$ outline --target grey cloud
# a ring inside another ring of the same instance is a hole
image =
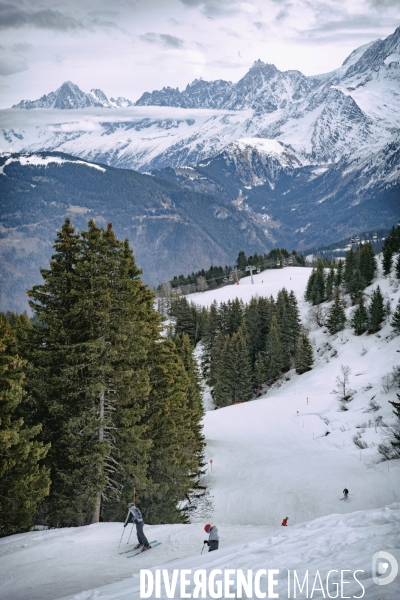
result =
[[[310,39],[313,35],[321,33],[321,34],[333,32],[354,32],[358,30],[372,30],[375,32],[381,28],[394,27],[399,24],[397,19],[379,18],[373,15],[357,14],[359,15],[347,15],[343,18],[325,22],[320,24],[314,28],[302,31],[300,34]]]
[[[28,69],[28,63],[25,54],[27,52],[31,49],[31,45],[27,43],[17,43],[11,46],[0,46],[0,75],[7,76],[24,71]]]
[[[24,42],[20,42],[22,43],[17,43],[12,46],[12,50],[16,52],[17,53],[23,53],[28,52],[32,49],[32,45],[28,43]]]
[[[203,14],[210,18],[214,16],[224,16],[238,12],[239,12],[239,0],[180,0],[181,3],[188,7],[200,7]]]
[[[8,76],[20,72],[28,70],[28,65],[25,59],[23,59],[16,57],[8,58],[10,57],[4,58],[0,57],[0,76]]]
[[[264,28],[264,24],[262,22],[256,21],[258,22],[253,22],[254,26],[258,29],[262,29]]]
[[[158,44],[164,47],[175,48],[181,48],[184,44],[183,40],[175,36],[168,34],[159,34],[151,32],[147,33],[139,36],[142,41],[153,44]]]
[[[380,8],[390,7],[395,6],[393,7],[398,7],[399,3],[399,0],[369,0],[369,4],[375,8],[381,9]]]
[[[0,45],[0,75],[4,76],[8,76],[28,69],[28,66],[26,58],[20,54],[21,51],[26,50],[26,46],[30,46],[23,44],[16,44],[12,47],[6,47]]]
[[[286,9],[282,10],[281,9],[275,18],[276,23],[277,22],[281,22],[285,20],[289,14],[288,10]]]
[[[16,29],[24,27],[31,27],[39,29],[46,29],[62,31],[71,30],[75,30],[83,28],[83,24],[75,19],[64,14],[57,10],[49,9],[30,10],[14,5],[0,2],[0,29]]]

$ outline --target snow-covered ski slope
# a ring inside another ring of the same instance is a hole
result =
[[[190,296],[197,304],[206,305],[238,297],[247,303],[253,295],[274,296],[283,287],[296,293],[303,322],[309,327],[315,358],[314,370],[300,376],[291,371],[284,382],[253,401],[206,413],[203,425],[207,443],[206,454],[209,468],[206,478],[212,497],[213,508],[200,522],[187,525],[145,526],[147,535],[162,542],[162,546],[130,560],[117,554],[122,524],[106,523],[82,528],[33,532],[0,540],[0,596],[12,600],[54,600],[65,597],[77,600],[114,600],[140,597],[139,569],[208,569],[243,569],[279,569],[277,591],[280,598],[288,598],[287,572],[296,569],[301,582],[308,568],[310,581],[308,594],[297,591],[297,598],[326,598],[326,576],[331,569],[347,569],[348,582],[337,597],[363,597],[369,600],[394,600],[400,597],[399,577],[387,586],[377,586],[372,579],[372,556],[379,551],[388,551],[400,562],[400,461],[380,462],[376,447],[382,440],[382,430],[374,423],[379,415],[389,424],[393,408],[387,401],[396,399],[396,387],[384,392],[382,378],[400,363],[400,337],[394,337],[389,323],[376,335],[355,337],[349,327],[332,337],[310,321],[310,306],[302,300],[310,269],[287,268],[280,270],[265,271],[254,277],[254,286],[249,278],[241,279],[240,284]],[[351,367],[350,386],[356,392],[347,412],[341,412],[333,391],[342,364]],[[218,552],[199,555],[205,538],[203,525],[208,521],[218,525],[221,540]],[[367,290],[367,296],[378,284],[394,310],[400,295],[400,289],[393,278],[378,277]],[[318,588],[311,594],[317,569],[323,582],[325,596]],[[361,451],[351,439],[357,434],[369,446]],[[357,569],[365,571],[357,575],[365,589],[365,594],[350,574]],[[372,396],[380,408],[375,412],[367,412]],[[344,486],[350,490],[349,501],[341,501]],[[288,515],[290,525],[285,529],[279,524]],[[335,597],[334,578],[329,592]],[[178,585],[175,598],[182,597]],[[268,589],[262,578],[261,589]],[[161,585],[161,597],[167,597]],[[193,584],[186,591],[193,592]]]

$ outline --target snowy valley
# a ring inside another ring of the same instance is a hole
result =
[[[261,596],[255,586],[251,597],[272,597],[289,598],[363,597],[369,600],[395,600],[400,594],[399,578],[387,585],[377,585],[373,580],[372,558],[376,552],[387,551],[400,563],[400,460],[383,461],[378,451],[385,429],[381,423],[391,424],[393,415],[389,400],[394,401],[399,390],[389,376],[399,364],[399,338],[394,333],[388,317],[378,334],[355,336],[349,325],[333,336],[316,324],[310,304],[303,299],[311,269],[288,267],[256,274],[253,286],[249,277],[241,279],[240,284],[188,297],[201,307],[240,297],[247,304],[253,296],[275,296],[283,287],[294,292],[298,301],[302,321],[309,331],[315,362],[311,371],[298,376],[293,370],[261,395],[248,402],[212,411],[207,389],[204,394],[207,410],[204,420],[206,443],[208,502],[189,525],[145,525],[148,538],[162,543],[149,552],[130,559],[117,553],[127,548],[125,541],[117,548],[123,525],[119,523],[102,523],[79,528],[56,529],[19,534],[0,540],[0,587],[6,600],[114,600],[140,597],[140,569],[167,569],[171,580],[173,569],[199,570],[246,570],[275,569],[277,585],[268,593],[267,578],[263,575],[260,581]],[[378,284],[393,313],[400,298],[400,284],[393,274],[384,278],[380,264],[378,275],[364,293],[368,299]],[[347,411],[342,411],[333,391],[342,365],[350,367],[350,384],[355,393]],[[220,549],[215,554],[201,554],[204,536],[203,526],[206,522],[217,524],[220,535]],[[194,583],[187,572],[190,584],[167,596],[163,583],[157,596],[155,588],[149,597],[193,597]],[[294,570],[302,584],[307,569],[309,574],[308,591],[293,593]],[[237,597],[235,572],[227,576],[235,582],[227,588],[231,595],[208,594],[200,597]],[[343,487],[350,490],[348,501],[342,501]],[[286,515],[290,518],[287,529],[280,525]],[[355,308],[348,306],[345,316],[349,317]],[[217,574],[216,581],[224,578],[223,574]]]

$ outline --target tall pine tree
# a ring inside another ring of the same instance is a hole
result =
[[[400,298],[392,317],[391,324],[393,328],[397,334],[400,334]]]
[[[329,311],[328,316],[326,323],[326,327],[331,334],[334,334],[344,329],[346,321],[346,317],[342,301],[340,297],[339,291],[336,291],[334,301]]]
[[[361,294],[358,305],[354,312],[351,320],[351,324],[354,330],[355,335],[361,335],[366,332],[368,328],[369,322],[368,312],[365,306],[363,294],[362,296]]]
[[[368,329],[369,333],[374,333],[380,330],[382,326],[382,323],[385,317],[384,301],[379,285],[372,293],[371,296],[371,301],[368,310],[368,314],[369,322]]]
[[[19,357],[16,337],[8,320],[5,315],[0,314],[0,536],[27,530],[32,524],[38,503],[48,494],[50,482],[48,470],[41,464],[49,448],[37,440],[42,426],[38,425],[32,427],[25,425],[19,411],[26,395],[24,388],[24,368],[27,364]]]
[[[110,225],[106,230],[99,229],[90,221],[88,230],[78,237],[67,220],[57,237],[50,269],[41,271],[45,281],[30,291],[31,305],[44,327],[37,328],[36,335],[40,342],[35,360],[46,376],[47,386],[35,391],[42,412],[44,441],[52,443],[47,459],[51,472],[52,485],[48,505],[48,523],[52,525],[74,525],[99,521],[102,508],[120,503],[123,490],[138,485],[145,486],[150,444],[144,437],[141,422],[146,410],[145,400],[150,391],[148,359],[153,340],[158,337],[159,317],[152,307],[153,295],[138,277],[139,272],[128,244],[117,241]]]
[[[305,331],[300,334],[295,359],[295,366],[297,374],[302,374],[312,369],[313,361],[313,353],[311,344]]]
[[[138,488],[137,498],[147,521],[153,523],[187,522],[187,513],[196,497],[201,495],[200,477],[203,464],[202,454],[203,442],[199,424],[199,418],[202,410],[199,401],[195,372],[189,373],[191,360],[187,353],[187,340],[179,341],[181,348],[179,353],[171,340],[155,340],[150,354],[152,358],[152,367],[150,373],[151,390],[146,403],[147,410],[144,419],[146,430],[145,436],[150,444],[147,484]],[[183,361],[187,360],[187,371]]]
[[[281,333],[276,316],[272,317],[270,329],[267,339],[265,350],[265,359],[267,379],[276,379],[285,367],[285,355]]]

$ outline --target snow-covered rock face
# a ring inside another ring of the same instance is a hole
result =
[[[292,173],[294,169],[301,166],[300,160],[281,141],[259,138],[241,138],[227,146],[220,155],[216,157],[217,161],[220,157],[226,163],[227,167],[239,177],[244,186],[250,188],[266,184],[273,188],[276,180],[282,172],[288,173]]]
[[[279,108],[285,108],[288,104],[305,97],[312,87],[305,76],[298,71],[281,72],[273,64],[266,64],[258,59],[245,76],[236,84],[221,80],[209,82],[201,80],[196,80],[187,86],[185,90],[181,92],[176,88],[164,87],[161,91],[147,92],[135,103],[139,106],[151,105],[166,106],[174,106],[186,108],[207,108],[237,110],[252,109],[260,113],[274,112]]]

